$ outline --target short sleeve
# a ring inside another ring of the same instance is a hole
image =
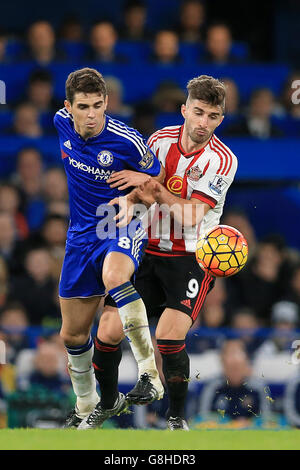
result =
[[[208,204],[212,208],[214,208],[221,198],[225,197],[228,190],[233,181],[237,168],[237,159],[235,155],[231,153],[232,157],[231,164],[226,172],[220,172],[219,166],[220,167],[218,159],[216,158],[211,161],[204,175],[202,176],[194,187],[190,198],[195,198],[200,200]]]
[[[57,111],[54,116],[53,121],[54,125],[58,132],[60,130],[61,122],[60,123],[61,119]]]
[[[159,150],[159,143],[158,139],[155,139],[155,136],[159,133],[157,132],[153,134],[148,138],[147,144],[154,154],[157,155]]]
[[[73,120],[73,119],[72,115],[68,112],[66,108],[62,108],[55,113],[53,120],[54,125],[59,135],[62,133],[63,134],[69,131],[70,131],[70,124]]]
[[[143,140],[143,143],[139,142],[139,145],[133,144],[132,149],[131,157],[128,163],[130,167],[136,171],[148,174],[151,176],[157,176],[160,172],[161,165],[159,161],[147,144]]]

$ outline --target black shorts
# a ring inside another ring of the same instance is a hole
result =
[[[163,311],[167,307],[181,311],[190,316],[194,323],[200,311],[207,294],[212,288],[214,284],[214,278],[209,274],[204,272],[198,265],[195,256],[172,256],[168,257],[145,254],[137,272],[134,284],[136,289],[144,301],[147,311],[148,316],[160,316]],[[114,300],[107,296],[105,300],[105,304],[115,306]]]

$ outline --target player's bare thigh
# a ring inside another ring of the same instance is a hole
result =
[[[134,272],[134,265],[130,257],[125,254],[115,251],[111,251],[105,258],[103,265],[102,274],[103,282],[107,290],[109,290],[119,286],[130,280]]]
[[[108,305],[105,306],[100,318],[98,329],[97,336],[102,342],[109,344],[116,344],[120,343],[123,338],[124,340],[123,326],[117,308]]]
[[[62,325],[60,334],[66,345],[74,346],[83,344],[87,342],[101,298],[99,295],[94,297],[65,299],[60,297],[60,302],[62,318]]]
[[[166,308],[162,314],[158,322],[155,335],[156,339],[180,340],[184,340],[192,324],[192,319],[187,315],[181,311],[174,309]]]

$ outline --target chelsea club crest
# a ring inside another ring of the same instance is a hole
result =
[[[99,164],[105,167],[110,166],[113,162],[113,155],[109,152],[110,151],[104,150],[100,152],[97,157],[97,160]]]

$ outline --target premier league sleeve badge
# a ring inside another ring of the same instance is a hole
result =
[[[220,196],[223,191],[228,185],[228,184],[221,176],[217,175],[216,174],[212,181],[210,181],[208,185],[211,192],[216,195]]]

